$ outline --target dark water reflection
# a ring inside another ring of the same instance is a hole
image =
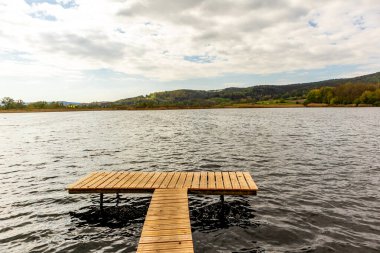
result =
[[[196,252],[380,252],[380,108],[324,108],[318,109],[264,109],[214,110],[87,112],[19,114],[0,114],[0,252],[133,252],[137,244],[150,198],[149,195],[124,194],[118,207],[115,206],[115,196],[107,196],[105,212],[101,215],[98,208],[98,195],[68,195],[64,190],[65,186],[91,171],[98,170],[142,170],[191,171],[214,170],[223,171],[246,170],[252,173],[260,189],[258,196],[244,196],[226,197],[226,207],[222,214],[218,197],[191,195],[190,200],[191,219]]]

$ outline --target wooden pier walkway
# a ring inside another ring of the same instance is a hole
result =
[[[100,193],[101,205],[102,208],[103,193],[153,193],[152,197],[145,221],[138,247],[137,252],[145,252],[149,253],[158,252],[184,252],[182,253],[194,252],[191,231],[189,210],[188,203],[188,193],[222,195],[255,195],[258,189],[249,172],[93,172],[67,187],[68,192],[72,194],[87,193]]]
[[[180,252],[187,253],[194,252],[192,238],[190,222],[190,217],[188,205],[188,197],[186,189],[158,189],[154,191],[147,214],[142,232],[137,251],[138,253],[147,252]]]

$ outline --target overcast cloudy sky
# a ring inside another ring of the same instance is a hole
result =
[[[26,101],[47,100],[63,100],[83,102],[119,99],[157,91],[183,88],[200,89],[217,89],[233,86],[250,86],[260,84],[282,84],[352,76],[380,71],[380,0],[282,0],[145,0],[0,0],[0,97],[9,96]]]

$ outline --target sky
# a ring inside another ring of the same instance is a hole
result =
[[[220,89],[228,87],[244,87],[265,84],[279,85],[356,76],[380,71],[380,0],[320,0],[316,1],[294,0],[175,0],[0,0],[0,98],[7,96],[28,102],[41,100],[48,101],[73,101],[77,102],[110,101],[146,94],[157,91],[181,89]]]

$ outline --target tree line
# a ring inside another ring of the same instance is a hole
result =
[[[356,104],[356,105],[363,104],[370,104],[376,106],[380,106],[380,84],[367,84],[349,83],[351,82],[334,87],[322,87],[318,89],[313,89],[309,91],[304,102],[304,106],[310,103],[322,103],[332,105],[336,105],[343,104],[341,105]]]
[[[15,109],[51,109],[68,108],[61,102],[53,102],[39,101],[31,103],[26,103],[22,100],[16,100],[12,98],[8,97],[1,98],[1,102],[0,107],[2,109],[8,110]]]
[[[312,103],[321,103],[335,105],[344,104],[371,104],[377,106],[380,104],[380,72],[371,74],[352,78],[340,79],[334,79],[316,82],[285,85],[260,85],[240,88],[234,87],[217,90],[193,90],[185,89],[169,91],[157,92],[146,95],[123,99],[112,102],[98,102],[75,104],[69,104],[61,102],[51,102],[41,101],[30,103],[25,103],[21,100],[15,100],[7,96],[0,101],[0,109],[85,109],[133,109],[156,108],[194,108],[227,107],[237,105],[262,103],[263,101],[269,103],[302,103],[303,100],[305,105]]]

